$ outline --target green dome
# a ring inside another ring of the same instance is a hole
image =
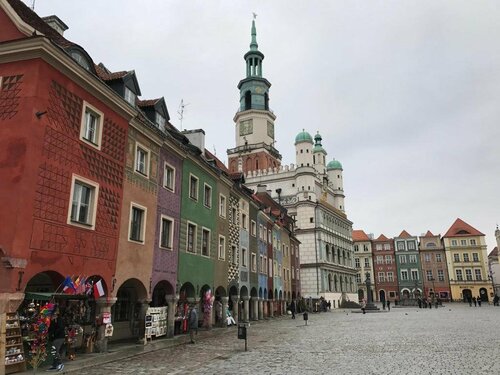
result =
[[[322,146],[323,145],[315,145],[313,148],[313,153],[322,152],[326,153],[326,152]]]
[[[295,139],[295,144],[302,142],[307,142],[312,144],[313,143],[313,139],[311,135],[307,132],[304,130],[298,134]]]
[[[327,166],[327,170],[343,170],[341,163],[337,160],[332,160],[334,161],[330,161]]]

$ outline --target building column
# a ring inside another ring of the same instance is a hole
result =
[[[249,320],[249,298],[248,296],[244,296],[243,298],[242,296],[243,302],[243,320],[244,322],[248,322]]]
[[[264,315],[263,306],[264,300],[261,298],[259,298],[258,301],[258,320],[260,320],[264,319]]]
[[[174,336],[175,324],[175,311],[177,303],[178,303],[179,297],[175,295],[167,295],[166,298],[168,310],[167,308],[167,338],[170,338]]]
[[[116,303],[117,299],[116,297],[101,297],[96,300],[96,315],[98,316],[101,323],[97,328],[97,333],[96,346],[97,352],[104,353],[108,352],[108,339],[105,335],[106,324],[102,324],[103,315],[107,314],[111,315],[111,307]],[[110,324],[113,324],[112,320]]]
[[[259,299],[256,297],[252,297],[252,303],[253,315],[252,313],[253,319],[254,321],[259,320],[258,313],[258,307]]]
[[[236,323],[240,322],[239,321],[238,311],[239,305],[239,295],[233,295],[230,297],[233,305],[232,315]]]
[[[222,307],[222,327],[227,327],[227,317],[226,312],[228,308],[228,305],[229,297],[221,297]]]
[[[139,317],[139,343],[141,343],[145,345],[147,344],[147,340],[145,336],[145,318],[147,310],[151,301],[152,300],[146,299],[144,299],[137,302],[141,304],[140,308]]]
[[[268,300],[269,302],[269,317],[273,318],[274,316],[274,300],[270,299]]]

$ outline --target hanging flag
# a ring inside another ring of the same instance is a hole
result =
[[[81,283],[80,276],[78,276],[73,282],[73,283],[75,290],[75,294],[79,294],[80,292],[80,287]]]
[[[101,279],[95,283],[93,288],[94,290],[94,298],[96,298],[104,296],[105,294],[102,283],[102,281]]]
[[[86,277],[84,276],[82,276],[81,280],[80,278],[79,288],[77,288],[77,294],[85,294],[86,292]]]
[[[92,293],[93,289],[93,285],[92,280],[87,279],[85,285],[85,292],[88,296],[89,295]]]
[[[76,290],[72,280],[71,280],[70,276],[67,276],[64,281],[63,284],[63,293],[70,294],[75,294]]]

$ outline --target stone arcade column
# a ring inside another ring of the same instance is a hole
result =
[[[243,320],[244,322],[248,322],[249,320],[249,298],[248,296],[244,296],[243,298],[242,296],[243,301],[244,311],[243,315]]]
[[[222,324],[221,322],[222,327],[227,327],[227,317],[226,313],[228,306],[229,297],[221,297],[222,307]]]
[[[233,305],[232,315],[236,323],[240,322],[239,321],[238,311],[239,305],[239,295],[233,295],[230,297]]]
[[[148,299],[144,299],[138,301],[141,305],[139,315],[139,343],[146,345],[147,341],[145,337],[145,316],[148,308],[151,301]]]
[[[264,319],[263,302],[264,300],[261,298],[259,298],[258,301],[258,320],[260,320]]]
[[[96,300],[96,314],[102,321],[103,314],[107,313],[111,314],[111,308],[116,302],[118,298],[112,297],[114,298],[101,297]],[[102,323],[97,329],[97,336],[96,343],[97,351],[101,353],[106,353],[108,350],[108,337],[105,336],[105,331],[106,325]],[[111,325],[115,322],[111,321]]]
[[[168,308],[167,313],[167,338],[170,338],[174,336],[175,324],[175,311],[178,300],[178,296],[172,295],[167,295],[166,298]]]
[[[258,314],[259,300],[257,297],[252,297],[252,303],[253,315],[252,313],[253,319],[251,319],[255,321],[259,320]]]

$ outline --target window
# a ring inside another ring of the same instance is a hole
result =
[[[397,249],[400,250],[405,250],[405,246],[404,241],[398,241],[397,244]]]
[[[232,262],[233,264],[237,264],[237,247],[234,245],[232,245],[231,248],[231,256]]]
[[[291,270],[291,275],[293,281],[295,278],[295,270],[293,267]]]
[[[383,264],[384,262],[384,257],[381,255],[380,255],[376,257],[376,263],[379,264]]]
[[[271,232],[272,231],[268,230],[267,235],[267,242],[270,243],[272,242],[272,239]]]
[[[472,253],[474,263],[475,262],[479,262],[479,257],[478,253]]]
[[[463,256],[463,261],[465,262],[469,262],[470,258],[469,260],[469,255],[468,253],[464,253]]]
[[[165,248],[172,249],[173,229],[173,220],[167,217],[162,216],[161,218],[160,243],[160,247]]]
[[[224,218],[226,217],[226,197],[223,195],[219,195],[219,215]]]
[[[432,270],[427,270],[426,273],[426,277],[428,281],[431,281],[433,278]]]
[[[393,272],[387,272],[387,281],[389,282],[393,282],[394,280],[394,276]]]
[[[425,262],[430,262],[431,258],[430,254],[425,254],[424,257]]]
[[[163,132],[165,129],[166,119],[160,113],[156,112],[155,122],[159,129],[161,129]]]
[[[243,267],[247,267],[247,250],[246,248],[242,248],[242,254],[241,263]]]
[[[247,230],[248,229],[247,216],[245,213],[242,213],[242,222],[241,224],[243,229]]]
[[[218,254],[218,258],[222,260],[226,259],[225,258],[225,237],[220,235],[219,238]]]
[[[375,248],[376,248],[377,251],[380,251],[384,248],[382,248],[382,244],[376,244]]]
[[[189,190],[189,195],[191,199],[198,200],[198,181],[199,181],[197,177],[193,175],[190,175]]]
[[[388,264],[392,264],[393,260],[392,261],[392,256],[390,255],[386,255],[385,258],[385,263]]]
[[[456,277],[458,281],[463,281],[463,274],[461,269],[457,269],[455,270],[456,272]]]
[[[435,254],[436,262],[442,262],[442,255],[440,254]]]
[[[175,168],[166,163],[165,163],[164,167],[163,186],[167,189],[173,191],[174,191],[175,187],[174,182],[175,184]]]
[[[385,282],[385,276],[384,272],[378,272],[378,281],[381,282]]]
[[[476,269],[474,270],[475,272],[475,276],[476,280],[481,281],[479,280],[483,280],[482,279],[481,269]]]
[[[384,247],[384,250],[390,250],[391,249],[390,244],[386,243],[385,243],[383,247]]]
[[[454,258],[454,262],[460,262],[460,255],[458,254],[453,254]]]
[[[130,105],[135,106],[136,98],[136,97],[135,93],[131,91],[128,87],[125,87],[124,93],[124,97],[125,99]]]
[[[149,153],[146,148],[142,147],[142,146],[138,144],[136,145],[135,166],[135,171],[145,176],[148,176],[149,170]]]
[[[451,240],[451,246],[457,246],[458,245],[457,240]]]
[[[474,239],[470,239],[470,244],[472,245],[476,245],[476,240]]]
[[[413,280],[417,280],[419,279],[418,270],[416,270],[412,269],[411,272],[412,281]]]
[[[414,241],[411,241],[407,242],[408,251],[409,250],[415,250],[416,248],[415,243]]]
[[[360,268],[360,259],[358,258],[353,259],[355,260],[355,268]]]
[[[400,263],[402,264],[407,262],[407,260],[406,255],[400,255],[399,258]]]
[[[210,231],[204,228],[202,230],[202,255],[205,256],[210,256]]]
[[[104,114],[88,103],[84,101],[83,104],[82,117],[80,129],[80,139],[94,147],[100,149],[101,146],[103,123]]]
[[[236,207],[232,207],[232,223],[236,225],[237,223],[237,211]]]
[[[367,245],[363,245],[363,248],[364,252],[368,252],[369,250]]]
[[[251,235],[255,237],[256,235],[257,227],[256,222],[252,220],[251,223]]]
[[[262,273],[264,272],[263,261],[263,255],[260,255],[259,258],[259,272]]]
[[[445,279],[444,270],[438,270],[438,280],[440,281],[444,281]]]
[[[359,250],[359,246],[358,245],[354,245],[354,252],[358,252]]]
[[[81,225],[90,227],[90,229],[94,229],[95,223],[97,201],[99,185],[81,177],[73,175],[72,180],[72,186],[70,212],[69,211],[68,223],[71,224]]]
[[[465,272],[466,276],[466,280],[468,281],[472,281],[473,277],[472,279],[472,270],[470,269],[466,269]]]
[[[210,185],[205,184],[204,187],[204,203],[205,207],[210,208],[211,208],[212,204],[212,189]]]
[[[461,242],[461,246],[466,246],[467,244],[467,240],[463,239],[459,242]]]
[[[360,274],[356,274],[356,281],[359,285],[361,282],[361,276]]]
[[[416,263],[417,261],[417,256],[415,255],[409,255],[409,262],[412,263]]]
[[[146,208],[137,205],[131,204],[130,219],[130,226],[129,239],[133,241],[144,242],[145,222]]]
[[[196,233],[197,229],[196,225],[189,223],[188,224],[187,231],[188,229],[187,238],[187,251],[192,252],[196,252]]]
[[[408,271],[406,270],[402,270],[401,273],[401,280],[408,280]]]
[[[267,256],[264,256],[264,257],[263,271],[266,275],[268,271],[268,260]]]
[[[256,272],[257,268],[256,255],[257,254],[253,253],[251,255],[251,268],[252,272]]]
[[[370,266],[369,258],[364,258],[364,266],[365,268],[369,268]]]
[[[268,276],[271,277],[273,276],[273,264],[271,259],[269,259],[268,266]]]

